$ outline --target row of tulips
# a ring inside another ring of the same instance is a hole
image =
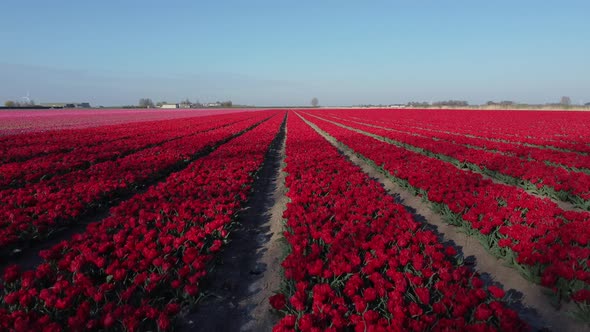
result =
[[[528,328],[502,301],[505,295],[502,289],[492,286],[486,287],[480,278],[466,267],[456,261],[456,251],[451,247],[445,247],[433,232],[426,230],[376,182],[340,155],[338,151],[296,116],[289,116],[289,129],[286,148],[286,184],[289,189],[288,196],[291,200],[284,214],[287,230],[285,236],[291,251],[282,264],[286,279],[284,291],[270,298],[271,305],[285,314],[284,318],[274,327],[274,331],[333,331],[350,330],[361,331],[454,330],[477,331],[522,331]]]
[[[74,146],[67,144],[72,150],[44,155],[21,162],[6,163],[0,166],[0,189],[23,187],[27,184],[33,183],[75,170],[84,169],[98,163],[124,157],[130,154],[176,139],[189,135],[227,125],[240,120],[239,116],[234,115],[230,117],[226,116],[195,118],[175,122],[173,126],[166,126],[154,125],[136,128],[130,132],[134,135],[115,140],[108,139],[100,144],[95,143],[96,137],[91,137],[85,142]],[[246,119],[247,114],[240,117]]]
[[[276,114],[270,119],[223,145],[207,156],[199,159],[180,172],[174,173],[165,181],[113,208],[110,216],[101,222],[90,224],[86,232],[40,253],[44,262],[34,270],[22,271],[16,266],[11,266],[3,272],[0,297],[0,330],[29,331],[79,331],[96,330],[143,331],[168,330],[174,327],[174,319],[196,302],[201,291],[200,281],[206,275],[211,261],[224,244],[231,223],[247,197],[256,172],[264,160],[265,155],[283,120],[282,114]]]
[[[339,114],[351,115],[363,120],[368,118],[379,119],[416,129],[427,129],[435,131],[455,133],[461,135],[498,141],[523,146],[572,151],[579,153],[590,153],[590,134],[587,125],[590,120],[589,112],[576,112],[514,111],[440,110],[364,110],[339,111]]]
[[[75,221],[87,212],[125,193],[131,193],[139,189],[142,184],[166,175],[193,160],[197,154],[201,153],[259,122],[268,117],[269,113],[256,113],[255,115],[243,121],[209,131],[183,137],[127,156],[123,158],[97,164],[85,170],[80,170],[57,176],[45,181],[21,188],[0,191],[0,248],[12,247],[29,240],[37,240],[46,236],[57,229]]]
[[[71,151],[76,147],[100,145],[139,135],[158,127],[161,131],[169,131],[180,126],[189,119],[173,119],[167,120],[129,123],[86,128],[53,130],[27,133],[10,135],[0,137],[0,163],[5,163],[23,161],[40,156]]]
[[[433,138],[416,133],[410,133],[356,121],[349,121],[341,118],[340,124],[350,126],[388,139],[391,143],[422,154],[450,162],[459,167],[467,167],[472,170],[491,176],[508,184],[519,186],[527,190],[559,200],[569,202],[580,208],[590,210],[590,174],[569,171],[561,167],[548,165],[541,161],[523,159],[517,157],[470,147],[464,145]]]
[[[2,141],[0,145],[0,163],[6,163],[24,161],[36,157],[56,153],[71,151],[73,147],[81,144],[85,145],[90,140],[94,140],[95,144],[102,144],[114,140],[130,137],[129,133],[134,133],[132,128],[127,132],[120,130],[112,130],[107,133],[104,129],[92,128],[87,129],[53,130],[52,131],[20,134],[11,135],[0,137]]]
[[[352,113],[347,116],[348,119],[370,124],[382,126],[392,129],[399,130],[408,133],[419,134],[437,139],[455,143],[482,150],[487,150],[525,159],[538,161],[572,170],[578,170],[590,173],[590,155],[573,152],[558,151],[558,150],[538,147],[501,141],[492,137],[484,138],[471,135],[462,134],[458,132],[442,130],[434,128],[423,128],[418,124],[399,124],[391,118],[381,113],[369,114],[364,114],[363,118],[359,118]],[[337,117],[341,119],[342,115],[338,113],[330,112],[329,114]],[[586,140],[590,142],[590,137]]]
[[[586,212],[564,211],[548,199],[542,199],[528,194],[520,188],[494,183],[479,174],[460,169],[448,163],[407,150],[343,128],[325,121],[313,118],[317,125],[339,141],[379,168],[395,181],[427,199],[453,224],[464,227],[469,233],[477,237],[490,252],[511,262],[522,273],[532,281],[551,288],[562,298],[571,299],[579,305],[581,317],[590,318],[590,266],[588,262],[590,255],[590,214]]]

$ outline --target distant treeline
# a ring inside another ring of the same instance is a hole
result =
[[[494,108],[513,108],[517,109],[524,108],[540,108],[544,109],[549,108],[563,109],[576,108],[586,108],[590,106],[590,103],[573,104],[570,97],[564,96],[559,102],[542,104],[537,104],[521,103],[508,100],[498,101],[500,102],[492,101],[488,101],[483,104],[476,104],[470,105],[467,101],[461,100],[449,100],[432,102],[416,101],[411,101],[406,104],[391,104],[387,105],[379,104],[378,105],[372,104],[356,105],[353,107],[376,107],[399,108],[407,107],[412,108]]]

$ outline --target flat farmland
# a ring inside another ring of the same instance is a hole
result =
[[[234,113],[238,111],[229,109],[204,109],[194,110],[172,109],[163,111],[150,109],[104,109],[96,110],[88,109],[80,110],[58,109],[26,110],[16,110],[4,109],[0,111],[0,136],[10,134],[14,134],[27,132],[75,128],[82,128],[113,124],[121,124],[135,122],[182,118],[202,116],[217,114]],[[245,110],[239,110],[240,113]]]
[[[316,109],[186,111],[182,110],[0,111],[0,330],[15,331],[108,330],[123,331],[190,330],[311,331],[583,331],[590,327],[590,112],[402,109]]]

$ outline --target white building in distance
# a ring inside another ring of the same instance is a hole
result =
[[[168,109],[177,109],[179,108],[179,104],[164,104],[159,108]]]

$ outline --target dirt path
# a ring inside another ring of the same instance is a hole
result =
[[[259,173],[246,207],[240,214],[239,223],[229,236],[231,241],[214,264],[215,268],[206,278],[202,286],[206,291],[205,297],[196,307],[196,311],[187,315],[181,320],[179,328],[182,331],[270,331],[279,318],[270,309],[268,299],[281,286],[281,270],[282,246],[279,240],[282,236],[283,228],[282,215],[287,202],[286,191],[284,183],[285,174],[281,171],[285,155],[286,119],[270,149],[262,169]]]
[[[270,331],[280,318],[271,311],[271,307],[267,299],[279,289],[281,282],[282,271],[281,262],[283,258],[283,244],[280,240],[283,238],[283,213],[286,209],[288,199],[286,195],[287,191],[285,184],[286,173],[282,171],[284,167],[285,151],[287,128],[285,128],[285,136],[281,144],[279,152],[279,164],[280,171],[276,176],[269,188],[272,193],[272,205],[266,213],[271,215],[269,220],[271,237],[264,245],[263,254],[261,258],[261,263],[267,266],[261,278],[253,282],[250,286],[250,290],[260,289],[261,291],[256,293],[240,302],[241,306],[251,308],[251,319],[246,322],[241,328],[242,331]]]
[[[416,220],[429,224],[435,232],[439,234],[441,240],[457,248],[463,255],[484,278],[488,284],[497,284],[502,286],[512,298],[518,300],[512,307],[519,312],[522,319],[528,322],[535,330],[570,331],[588,331],[590,327],[574,320],[568,316],[567,311],[575,309],[573,305],[562,306],[561,310],[556,310],[551,304],[550,298],[545,295],[548,289],[531,283],[522,277],[516,270],[506,266],[506,262],[498,259],[486,252],[477,239],[468,236],[461,232],[460,228],[445,223],[439,214],[434,213],[430,208],[428,203],[424,202],[413,194],[397,185],[376,169],[357,157],[353,151],[344,147],[335,139],[312,123],[304,119],[307,123],[337,148],[356,165],[372,178],[380,182],[391,195],[395,196],[397,202],[405,206],[407,210],[413,214]]]

